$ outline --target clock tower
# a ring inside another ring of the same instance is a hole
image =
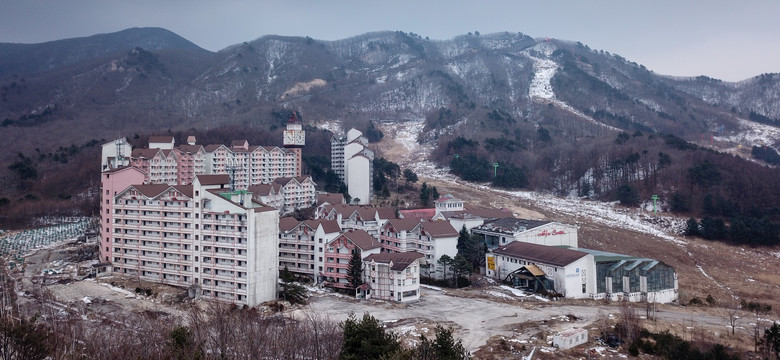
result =
[[[305,144],[305,130],[302,129],[302,125],[298,120],[295,112],[293,110],[283,134],[283,144],[285,148],[295,153],[296,157],[295,172],[296,176],[301,176],[302,160],[301,149]]]

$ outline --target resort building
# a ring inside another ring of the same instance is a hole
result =
[[[364,285],[360,287],[360,295],[367,299],[374,299],[403,302],[418,300],[420,296],[420,260],[424,255],[414,252],[407,252],[403,253],[382,253],[369,255],[363,261],[363,279]]]
[[[228,175],[197,175],[191,185],[143,184],[143,172],[136,168],[126,167],[102,173],[102,219],[100,257],[112,264],[113,273],[150,281],[189,288],[191,292],[204,298],[251,306],[275,299],[278,274],[278,210],[252,200],[251,194],[245,191],[230,191]]]

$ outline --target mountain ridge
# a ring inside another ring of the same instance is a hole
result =
[[[74,126],[72,134],[63,134],[63,140],[73,141],[76,135],[98,138],[124,135],[141,127],[153,131],[217,126],[224,123],[272,124],[274,108],[299,110],[309,122],[339,119],[348,123],[426,119],[425,138],[435,138],[451,124],[464,121],[472,128],[495,112],[506,114],[506,118],[537,123],[573,116],[611,128],[675,133],[692,140],[705,134],[738,133],[742,122],[753,112],[770,120],[780,119],[780,76],[764,75],[735,84],[709,78],[676,79],[654,73],[641,65],[605,51],[593,50],[580,42],[532,37],[519,33],[467,34],[448,40],[429,40],[415,34],[398,31],[372,32],[340,40],[322,41],[306,37],[268,35],[214,52],[207,51],[167,30],[158,28],[132,28],[115,33],[29,45],[54,53],[71,41],[90,43],[85,48],[99,48],[105,39],[120,39],[108,53],[91,52],[70,62],[63,60],[47,70],[39,63],[29,72],[12,75],[0,70],[2,131],[14,137],[18,146],[37,141],[24,131],[29,127],[50,131],[67,123]],[[37,147],[68,144],[49,139],[36,142]],[[0,69],[14,68],[7,55],[0,57]],[[548,95],[531,94],[542,86]],[[571,136],[589,135],[592,129]],[[450,115],[440,115],[444,108]]]

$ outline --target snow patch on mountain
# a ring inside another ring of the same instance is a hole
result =
[[[548,100],[555,100],[555,95],[552,86],[551,81],[558,68],[558,64],[551,60],[528,55],[533,61],[534,75],[529,90],[529,96],[533,99],[538,98]]]
[[[780,139],[780,129],[770,126],[743,119],[738,119],[739,124],[741,131],[735,135],[725,136],[715,136],[714,139],[720,141],[728,141],[737,143],[748,147],[764,145],[769,146],[776,150],[778,150],[772,145]]]

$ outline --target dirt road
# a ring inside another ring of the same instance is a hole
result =
[[[621,304],[597,304],[591,301],[583,301],[581,305],[528,301],[521,298],[510,300],[503,296],[490,295],[501,291],[497,288],[462,290],[436,290],[421,288],[421,300],[407,304],[399,304],[375,301],[362,301],[330,295],[319,295],[313,298],[305,311],[309,310],[327,316],[336,321],[344,321],[351,312],[360,315],[367,312],[393,329],[398,324],[410,324],[419,323],[423,329],[433,323],[451,325],[456,331],[456,336],[461,339],[465,347],[472,351],[484,345],[491,336],[500,335],[515,339],[528,340],[542,332],[548,333],[578,327],[590,328],[595,321],[621,316]],[[718,316],[698,313],[695,309],[689,310],[685,308],[669,306],[661,306],[661,310],[656,312],[656,316],[660,321],[695,322],[696,326],[708,328],[712,332],[724,329],[728,319]],[[641,304],[633,304],[638,315],[644,314],[644,309]],[[574,321],[566,315],[574,315],[578,319]],[[596,336],[598,331],[592,331],[592,336]]]

